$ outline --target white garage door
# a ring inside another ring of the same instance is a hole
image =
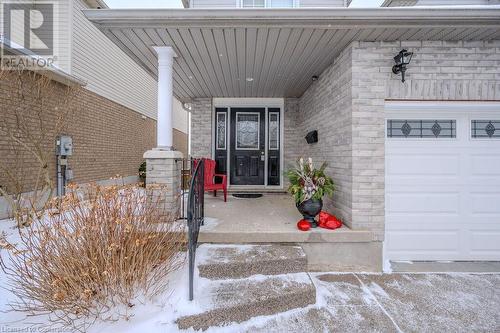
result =
[[[391,260],[500,260],[500,104],[464,103],[433,104],[421,103],[386,105],[386,225],[385,258]]]

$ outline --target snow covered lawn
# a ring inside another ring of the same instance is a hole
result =
[[[407,332],[411,331],[426,332],[500,332],[500,274],[365,274],[309,273],[316,288],[317,303],[302,309],[292,310],[278,315],[257,317],[243,323],[222,327],[211,327],[207,332],[298,332]],[[196,312],[202,308],[206,309],[208,300],[202,296],[206,283],[205,279],[196,279],[195,284],[195,299],[192,303],[187,300],[187,269],[185,267],[169,276],[169,290],[156,298],[153,302],[145,302],[138,296],[133,306],[127,310],[129,314],[128,320],[123,319],[112,322],[96,322],[88,332],[153,333],[167,333],[179,331],[174,321],[182,315]],[[8,303],[13,296],[6,287],[5,274],[0,272],[0,332],[35,332],[38,324],[47,322],[48,317],[27,317],[23,312],[8,312]],[[0,221],[0,231],[7,233],[9,242],[16,243],[19,237],[13,221]]]

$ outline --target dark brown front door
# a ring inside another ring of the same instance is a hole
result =
[[[264,185],[265,168],[265,108],[231,108],[230,153],[230,185]]]

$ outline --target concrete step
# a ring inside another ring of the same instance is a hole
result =
[[[197,249],[197,264],[200,277],[212,279],[232,279],[248,277],[256,274],[269,275],[273,275],[303,272],[307,271],[307,259],[305,254],[300,246],[276,245],[236,245],[204,244]]]
[[[256,276],[249,278],[237,280],[220,280],[216,281],[204,279],[199,279],[197,289],[196,300],[205,311],[180,317],[176,322],[180,329],[206,330],[210,327],[227,325],[234,322],[240,323],[257,316],[272,315],[294,309],[305,307],[316,302],[316,294],[314,285],[307,273],[296,273],[287,275],[265,276]]]

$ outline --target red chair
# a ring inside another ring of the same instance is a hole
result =
[[[226,175],[220,174],[215,174],[216,165],[216,161],[209,159],[204,159],[204,185],[205,191],[213,191],[215,196],[217,196],[217,190],[223,190],[224,196],[224,202],[228,201],[227,200],[227,179]],[[222,179],[222,183],[215,183],[215,178],[218,177]],[[196,160],[194,166],[196,168]]]

